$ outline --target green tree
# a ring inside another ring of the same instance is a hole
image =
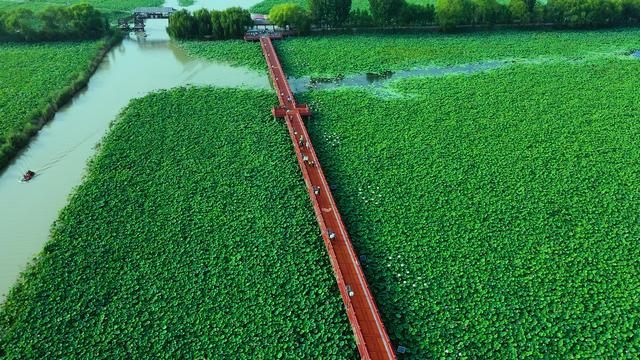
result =
[[[628,23],[635,23],[640,22],[640,0],[620,0],[619,5],[621,17],[621,21]]]
[[[303,32],[308,30],[310,26],[310,17],[307,11],[299,5],[291,3],[285,3],[274,6],[270,11],[269,16],[270,21],[283,28],[289,26],[295,30]]]
[[[336,26],[339,26],[345,23],[348,19],[349,15],[351,11],[352,4],[352,0],[335,0],[336,6],[335,18],[336,20]]]
[[[20,40],[31,41],[37,40],[39,31],[41,27],[39,20],[31,10],[22,8],[18,8],[6,14],[5,21],[5,28],[8,35]]]
[[[15,40],[30,41],[41,41],[75,39],[92,39],[104,36],[110,30],[107,21],[99,11],[86,3],[69,7],[57,6],[49,6],[37,14],[23,8],[17,8],[4,14],[0,20],[0,33]]]
[[[0,36],[6,36],[7,34],[7,32],[5,24],[5,18],[7,17],[7,13],[3,11],[0,11]]]
[[[495,0],[473,0],[473,24],[495,24],[502,23],[506,22],[505,16],[508,12],[507,8],[500,4]]]
[[[197,33],[197,27],[195,21],[193,17],[188,11],[183,9],[173,13],[170,17],[168,26],[167,31],[172,38],[181,39],[187,39],[195,37]]]
[[[618,23],[620,21],[621,11],[620,3],[609,0],[549,0],[547,6],[547,12],[548,20],[552,21],[560,25],[576,28],[590,28],[608,26]]]
[[[375,25],[371,15],[368,10],[360,9],[355,9],[350,12],[349,18],[349,24],[353,26],[362,27],[369,27]]]
[[[532,14],[527,4],[526,0],[511,0],[508,5],[509,11],[513,20],[513,21],[524,24],[530,23],[532,19]]]
[[[77,38],[89,38],[93,39],[101,37],[105,34],[108,27],[108,24],[101,13],[90,5],[86,4],[79,4],[75,5],[72,5],[68,10],[70,16],[69,27],[71,35]]]
[[[197,34],[198,37],[203,38],[212,35],[212,18],[210,13],[207,9],[204,8],[197,10],[193,13],[193,17],[196,24]]]
[[[474,3],[470,0],[436,0],[435,9],[437,22],[442,30],[449,31],[454,29],[459,25],[472,23],[474,13]]]
[[[224,39],[224,30],[221,23],[221,11],[213,10],[211,10],[210,14],[211,18],[212,30],[212,37],[217,40]]]
[[[382,25],[387,24],[391,24],[395,22],[401,10],[405,4],[404,0],[369,0],[370,7],[373,20],[377,23]]]
[[[253,21],[248,10],[245,10],[239,7],[232,7],[221,12],[220,23],[222,27],[224,35],[223,39],[241,38],[245,33],[247,28],[253,25]]]
[[[530,13],[533,13],[536,7],[536,6],[540,4],[538,0],[524,0],[526,4],[527,8]]]
[[[331,26],[333,27],[342,25],[348,20],[351,9],[352,1],[350,0],[307,0],[313,21],[322,26]]]
[[[435,16],[435,9],[433,5],[429,4],[425,5],[411,4],[405,3],[402,7],[399,13],[398,18],[400,23],[404,25],[424,25],[428,24],[433,23]]]
[[[71,36],[73,35],[70,27],[71,23],[72,15],[68,7],[56,6],[48,6],[41,12],[38,15],[42,23],[42,38],[48,40],[53,40],[58,38]]]

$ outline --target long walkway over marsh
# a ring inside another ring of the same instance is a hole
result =
[[[355,252],[315,152],[302,117],[311,115],[307,106],[298,105],[291,90],[270,38],[264,35],[260,41],[278,97],[280,106],[273,109],[274,116],[284,117],[310,197],[333,268],[345,307],[356,338],[358,350],[363,359],[396,359],[395,354]]]

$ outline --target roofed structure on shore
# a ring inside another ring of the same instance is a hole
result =
[[[145,19],[150,18],[168,18],[173,12],[178,11],[174,8],[170,7],[138,7],[133,10],[133,14],[135,18],[141,18]]]

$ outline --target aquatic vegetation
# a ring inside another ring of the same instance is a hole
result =
[[[640,239],[640,121],[640,101],[637,86],[640,76],[640,61],[631,57],[571,63],[517,65],[479,74],[403,80],[392,86],[399,96],[384,99],[366,90],[346,89],[305,93],[301,100],[311,104],[315,116],[308,122],[313,141],[330,183],[337,185],[336,198],[358,253],[367,257],[364,268],[393,343],[407,347],[411,358],[521,358],[549,355],[565,358],[625,358],[640,353],[638,314]]]
[[[616,56],[640,48],[640,30],[626,29],[624,30],[544,32],[485,32],[458,34],[382,35],[353,35],[291,38],[274,42],[288,75],[294,77],[332,78],[357,74],[373,73],[383,74],[389,71],[406,70],[431,66],[450,66],[498,60],[543,60],[547,59],[574,60]],[[258,69],[266,69],[259,44],[240,41],[209,42],[183,41],[181,45],[190,55]]]
[[[322,77],[329,77],[370,72],[382,73],[391,70],[404,70],[431,65],[443,66],[473,63],[489,60],[527,59],[552,57],[573,58],[587,58],[596,56],[617,54],[640,48],[640,30],[633,29],[623,30],[591,31],[535,32],[485,32],[462,34],[380,35],[353,35],[291,38],[285,41],[275,43],[284,67],[289,75],[297,77],[308,75]]]
[[[284,123],[272,119],[269,109],[277,101],[274,92],[207,88],[184,88],[152,94],[130,103],[101,145],[101,150],[89,167],[88,174],[53,227],[51,238],[34,266],[26,272],[9,296],[0,313],[0,352],[11,358],[285,358],[355,358],[355,343]]]
[[[244,66],[258,70],[267,70],[267,68],[259,42],[248,42],[241,40],[227,40],[223,41],[180,41],[179,44],[189,55],[214,61],[223,62],[238,66]]]
[[[68,5],[82,3],[87,3],[104,12],[108,12],[112,13],[117,12],[127,12],[135,7],[146,6],[161,6],[165,2],[161,0],[78,0],[34,0],[26,1],[0,0],[0,10],[22,7],[34,10],[41,10],[50,5]]]
[[[0,90],[0,168],[6,163],[10,154],[36,130],[38,121],[48,113],[52,104],[58,104],[67,100],[71,93],[87,79],[89,70],[99,50],[105,46],[105,41],[87,41],[83,42],[72,42],[37,44],[0,43],[0,82],[2,86]]]

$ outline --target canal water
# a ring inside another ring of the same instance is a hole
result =
[[[30,144],[0,175],[0,302],[28,263],[43,247],[49,236],[50,227],[75,187],[79,185],[88,159],[95,154],[95,146],[105,134],[109,125],[130,100],[154,91],[192,84],[260,88],[271,88],[266,72],[258,72],[245,68],[191,58],[169,40],[165,30],[167,20],[149,20],[147,24],[147,37],[133,35],[111,50],[89,82],[88,86],[73,98],[32,140]],[[231,1],[197,1],[194,7],[227,8]],[[38,174],[30,183],[18,183],[22,175],[29,168]],[[232,5],[250,6],[256,0],[234,1]],[[178,7],[169,0],[168,6]]]

